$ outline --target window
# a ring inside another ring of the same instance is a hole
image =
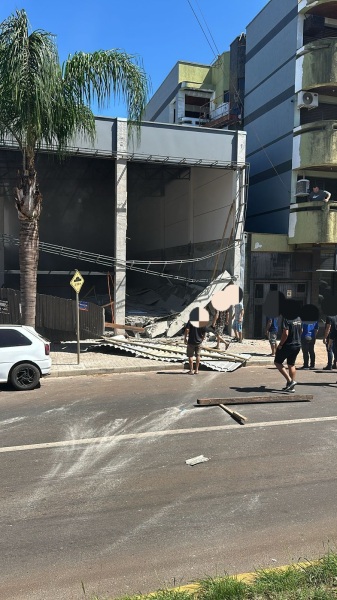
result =
[[[297,285],[297,293],[305,293],[306,291],[306,284],[304,283],[300,283],[298,284]]]
[[[264,296],[264,285],[262,284],[255,284],[255,298],[262,299]]]
[[[20,332],[13,329],[2,329],[1,327],[0,334],[0,348],[19,346],[27,346],[32,344],[31,340],[30,340],[24,335]]]
[[[270,285],[270,291],[277,291],[278,289],[278,285],[274,283],[273,283],[271,284]]]

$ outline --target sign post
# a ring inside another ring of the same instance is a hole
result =
[[[79,310],[79,293],[82,287],[84,280],[82,276],[78,270],[76,270],[74,275],[70,282],[70,284],[76,292],[76,324],[77,346],[77,364],[80,364],[80,333]]]

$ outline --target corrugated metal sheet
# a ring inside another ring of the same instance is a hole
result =
[[[184,363],[188,361],[185,344],[175,344],[171,342],[167,343],[163,341],[159,342],[140,340],[124,340],[107,337],[103,337],[104,341],[99,344],[95,344],[95,348],[100,347],[106,348],[110,347],[122,350],[133,354],[137,356],[165,362],[180,362]],[[242,366],[243,361],[249,360],[250,356],[249,354],[238,355],[234,356],[227,352],[212,351],[211,349],[202,349],[201,356],[201,364],[217,371],[226,372],[233,371]],[[236,357],[240,356],[240,359]]]

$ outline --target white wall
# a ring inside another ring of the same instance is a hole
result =
[[[128,225],[129,249],[131,254],[139,256],[143,252],[165,249],[217,240],[221,239],[230,207],[234,199],[234,193],[236,172],[231,170],[192,167],[190,180],[186,179],[177,179],[170,182],[165,189],[165,195],[161,198],[153,198],[143,197],[135,202],[129,197]],[[229,237],[233,221],[230,217],[225,238]]]

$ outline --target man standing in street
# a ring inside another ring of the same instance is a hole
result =
[[[325,329],[323,337],[323,342],[326,346],[327,352],[328,362],[326,366],[323,370],[332,370],[332,368],[336,368],[336,357],[337,335],[337,315],[333,316],[327,316],[326,318]]]
[[[242,303],[240,302],[234,306],[234,318],[233,327],[235,337],[233,341],[242,342],[243,337],[242,339],[243,333],[242,334],[243,319],[244,311]]]
[[[303,356],[303,365],[302,369],[309,369],[309,357],[310,359],[310,369],[315,369],[315,352],[314,348],[318,331],[318,322],[316,321],[311,323],[303,323],[302,325],[301,344]]]
[[[277,346],[278,324],[278,317],[267,317],[266,330],[266,336],[268,339],[271,347],[272,355],[273,356],[275,356],[276,351],[278,346]]]
[[[301,339],[302,323],[300,317],[293,319],[289,319],[283,318],[282,323],[282,332],[280,342],[277,349],[274,362],[275,366],[287,381],[284,391],[290,392],[295,390],[296,382],[295,380],[296,372],[295,364],[297,356],[301,348]],[[285,360],[287,360],[288,370],[282,365]]]
[[[189,374],[191,375],[199,373],[200,359],[201,345],[205,337],[206,331],[206,327],[195,327],[189,320],[185,329],[184,340],[187,345],[187,355],[189,363]],[[193,372],[193,358],[195,354],[196,359],[196,363],[195,372]]]

